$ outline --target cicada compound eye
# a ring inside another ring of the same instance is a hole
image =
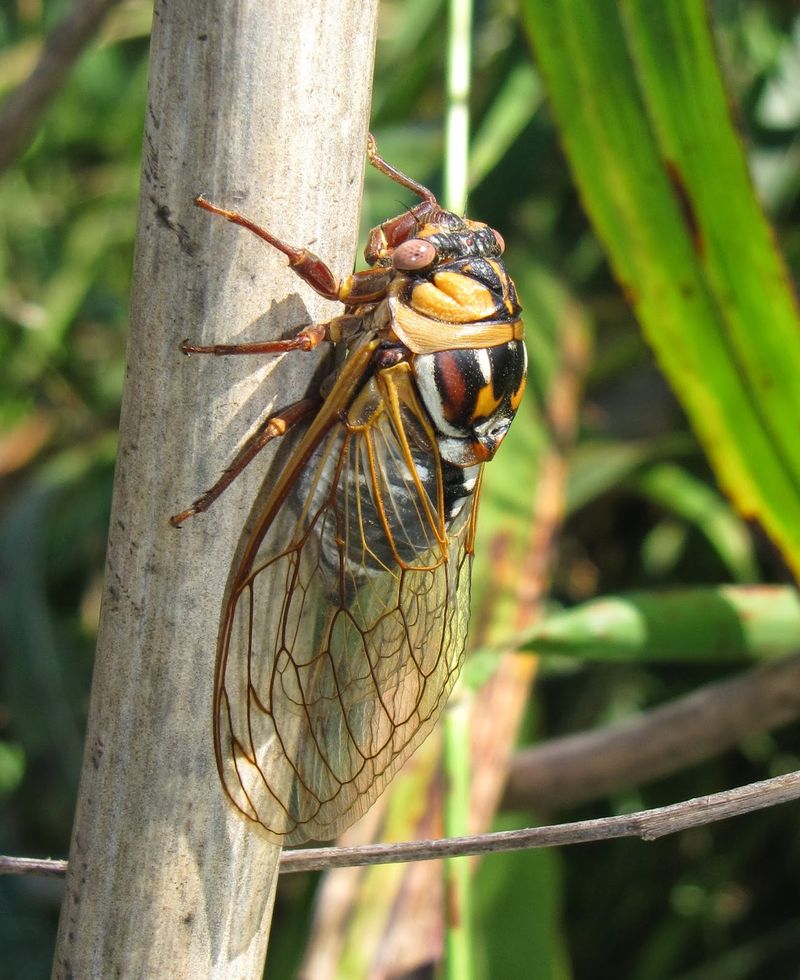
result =
[[[410,239],[398,246],[392,254],[392,261],[394,268],[400,271],[415,271],[426,267],[432,264],[436,257],[436,250],[433,244],[423,239]]]
[[[495,238],[501,254],[505,251],[505,244],[504,239],[500,233],[492,228],[492,232]]]

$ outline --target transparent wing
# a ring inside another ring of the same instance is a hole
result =
[[[338,408],[348,379],[338,382],[272,495],[233,581],[222,628],[215,689],[215,736],[218,764],[227,794],[240,811],[283,843],[332,839],[369,807],[405,759],[430,731],[444,705],[462,663],[469,612],[469,585],[476,494],[463,500],[458,513],[446,520],[442,473],[435,439],[404,364],[379,373],[362,388],[344,421]],[[288,525],[274,519],[282,501],[295,512]]]

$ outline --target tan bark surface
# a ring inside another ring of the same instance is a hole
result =
[[[82,777],[54,970],[56,978],[260,978],[273,902],[279,849],[260,838],[227,804],[216,776],[211,735],[211,695],[217,632],[225,584],[242,525],[274,454],[265,452],[208,513],[174,530],[167,519],[211,485],[264,411],[301,397],[317,357],[274,359],[183,357],[180,341],[235,342],[281,335],[291,326],[329,317],[341,309],[319,298],[290,272],[284,258],[247,233],[192,206],[195,194],[239,209],[295,245],[313,244],[339,275],[350,271],[355,250],[374,50],[375,0],[268,5],[254,0],[158,0],[155,11],[129,349],[104,599]]]

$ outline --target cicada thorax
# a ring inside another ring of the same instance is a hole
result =
[[[436,259],[428,268],[398,272],[388,288],[387,300],[391,329],[408,350],[420,396],[438,435],[438,448],[443,461],[463,468],[490,461],[508,430],[524,393],[527,365],[520,308],[515,288],[500,257],[501,245],[495,233],[485,225],[466,221],[442,211],[435,222],[417,231],[417,239],[434,247]]]

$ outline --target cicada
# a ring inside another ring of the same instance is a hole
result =
[[[230,578],[220,628],[214,686],[214,736],[216,759],[224,789],[234,806],[280,844],[332,839],[364,813],[435,724],[462,665],[469,617],[470,578],[482,468],[504,439],[524,392],[527,364],[520,304],[501,257],[505,245],[498,231],[440,208],[433,193],[381,159],[370,135],[367,150],[370,164],[421,199],[419,204],[372,230],[364,253],[369,268],[338,281],[322,260],[306,249],[292,247],[243,216],[197,197],[195,204],[251,231],[285,254],[295,272],[322,296],[345,305],[329,322],[301,327],[287,340],[239,345],[183,345],[184,353],[272,354],[332,344],[334,366],[320,388],[263,421],[213,488],[171,520],[174,525],[207,508],[268,442],[292,428],[303,432],[253,521]]]

